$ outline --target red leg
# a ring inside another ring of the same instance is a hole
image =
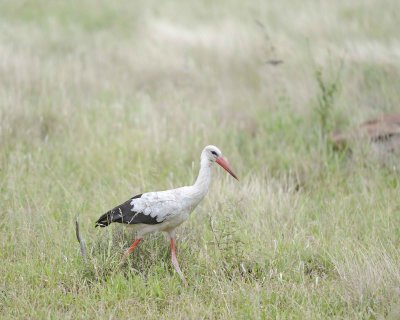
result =
[[[128,256],[130,252],[132,252],[134,249],[139,243],[142,239],[143,238],[139,238],[134,241],[134,242],[125,253],[125,256]]]
[[[187,284],[187,283],[183,274],[179,266],[176,256],[176,252],[174,240],[172,237],[170,241],[171,251],[171,257],[172,263],[176,271],[184,283],[186,286]]]

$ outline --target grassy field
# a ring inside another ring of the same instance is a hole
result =
[[[351,154],[333,152],[327,137],[334,129],[345,129],[384,112],[400,111],[400,2],[396,0],[317,1],[289,0],[272,3],[235,1],[206,2],[58,1],[1,1],[0,7],[0,314],[2,319],[218,319],[400,319],[400,192],[398,159],[383,163],[363,148]],[[178,231],[178,258],[190,286],[185,288],[171,266],[168,242],[160,235],[148,236],[125,264],[120,262],[123,251],[135,236],[120,225],[95,230],[94,221],[105,211],[137,193],[192,184],[197,175],[201,148],[210,143],[222,148],[240,179],[239,183],[217,168],[209,195]],[[88,264],[83,263],[75,236],[74,220],[77,213],[88,250]]]

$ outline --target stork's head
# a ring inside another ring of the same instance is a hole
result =
[[[236,179],[239,180],[233,171],[227,159],[223,157],[222,152],[217,147],[212,145],[209,145],[204,148],[203,153],[207,158],[208,160],[212,162],[216,162],[218,164],[223,168],[232,176]]]

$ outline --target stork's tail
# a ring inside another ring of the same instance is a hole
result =
[[[96,221],[95,226],[96,227],[105,227],[109,225],[112,221],[112,216],[111,211],[109,211],[105,213]]]

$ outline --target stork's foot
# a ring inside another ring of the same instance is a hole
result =
[[[180,268],[177,260],[175,256],[173,256],[172,259],[172,263],[176,271],[180,277],[185,286],[189,285],[188,284]]]
[[[176,257],[176,253],[174,240],[175,239],[171,238],[171,260],[175,270],[177,272],[185,286],[188,286],[188,284],[179,266],[179,265],[178,261]]]

